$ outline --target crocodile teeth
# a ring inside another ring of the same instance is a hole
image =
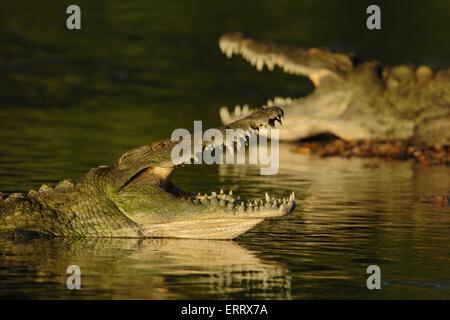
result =
[[[284,52],[283,50],[277,50],[268,53],[263,51],[255,51],[252,46],[253,40],[223,38],[219,42],[220,49],[229,59],[235,54],[240,54],[244,59],[248,61],[260,71],[261,71],[265,65],[271,71],[277,66],[283,69],[287,73],[300,75],[307,72],[306,68],[293,62]]]
[[[223,123],[230,123],[231,117],[231,116],[227,107],[221,107],[219,113],[220,111],[220,117]]]
[[[236,105],[234,111],[234,115],[235,117],[239,117],[241,114],[241,107],[238,105]]]
[[[222,106],[219,110],[220,117],[222,122],[226,124],[227,124],[245,117],[249,115],[255,111],[255,109],[250,108],[248,104],[246,104],[241,107],[240,105],[235,105],[234,110],[230,111],[226,106]]]
[[[264,66],[264,63],[262,59],[259,59],[257,62],[256,66],[258,71],[262,71]]]
[[[295,196],[293,192],[289,194],[289,198],[277,199],[273,198],[271,199],[268,193],[265,193],[265,202],[260,199],[249,201],[244,201],[240,200],[240,197],[234,198],[231,190],[227,195],[223,189],[218,192],[213,191],[210,195],[198,193],[196,197],[186,198],[194,204],[208,205],[221,207],[225,210],[231,210],[231,214],[250,213],[268,210],[276,210],[282,214],[286,214],[292,212],[296,205],[295,200]]]
[[[228,58],[231,58],[233,54],[233,49],[231,48],[227,48],[226,50],[226,54]]]
[[[281,204],[279,208],[279,212],[285,214],[289,213],[288,207],[284,204]]]

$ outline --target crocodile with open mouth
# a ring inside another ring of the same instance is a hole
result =
[[[257,40],[246,37],[240,33],[224,34],[219,41],[220,49],[230,58],[235,54],[240,55],[261,71],[265,66],[269,70],[279,67],[287,73],[309,77],[316,89],[311,95],[300,98],[277,98],[267,101],[266,106],[279,105],[286,113],[287,117],[280,134],[280,140],[293,141],[323,134],[331,134],[347,141],[357,140],[372,141],[398,141],[417,146],[441,146],[450,145],[450,69],[434,70],[424,65],[416,67],[405,65],[391,67],[383,66],[375,61],[363,62],[349,55],[318,48],[306,49]],[[253,111],[246,104],[243,108],[236,106],[234,112],[230,112],[227,107],[220,108],[222,123],[228,123],[245,116]]]
[[[267,218],[283,216],[295,208],[295,197],[292,192],[288,198],[278,200],[270,197],[266,192],[264,200],[252,202],[244,201],[230,193],[223,192],[193,196],[181,190],[169,181],[174,169],[182,164],[174,164],[171,156],[172,148],[180,142],[167,139],[135,148],[123,154],[113,166],[102,166],[92,169],[76,184],[66,179],[54,187],[46,185],[41,186],[38,191],[32,190],[27,193],[0,194],[0,233],[35,232],[48,235],[70,237],[164,237],[210,239],[232,239],[242,234]],[[257,111],[246,117],[218,129],[224,133],[229,129],[242,129],[243,134],[232,143],[238,146],[250,135],[258,133],[261,127],[274,127],[277,121],[281,123],[283,112],[278,106]],[[210,148],[211,142],[203,141],[202,148]]]

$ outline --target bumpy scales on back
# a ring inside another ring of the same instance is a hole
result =
[[[295,208],[295,198],[293,192],[288,198],[276,200],[266,194],[263,200],[252,202],[244,201],[230,193],[222,192],[193,196],[177,188],[169,179],[177,165],[173,164],[171,157],[172,148],[179,142],[164,140],[147,145],[141,146],[124,153],[112,167],[102,166],[92,169],[77,184],[65,179],[54,187],[43,185],[38,191],[32,190],[27,194],[15,193],[10,195],[0,194],[0,233],[30,231],[54,236],[75,237],[166,237],[216,239],[229,239],[237,237],[265,219],[285,215]],[[260,127],[272,126],[284,116],[281,108],[273,107],[259,111],[219,129],[224,133],[227,128],[242,129],[248,134],[258,133]],[[206,141],[202,147],[207,147]]]

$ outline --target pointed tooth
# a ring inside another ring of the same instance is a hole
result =
[[[262,71],[263,70],[264,62],[262,60],[258,60],[256,66],[258,71]]]
[[[275,100],[276,104],[284,105],[285,103],[285,99],[281,97],[276,97]]]
[[[266,191],[265,196],[266,202],[270,202],[270,197],[268,193]]]
[[[249,112],[249,107],[246,103],[244,106],[243,104],[242,113],[243,115],[247,115]]]
[[[295,194],[293,191],[290,195],[289,200],[290,201],[295,201]]]
[[[281,204],[278,210],[279,212],[280,213],[285,214],[289,213],[288,207],[284,204]]]
[[[219,111],[220,117],[222,122],[225,123],[229,123],[231,119],[231,116],[229,111],[227,107],[221,107]]]
[[[229,196],[233,196],[233,193],[231,189],[229,192]]]
[[[241,114],[241,109],[240,105],[236,105],[235,108],[234,113],[236,117],[239,117]]]

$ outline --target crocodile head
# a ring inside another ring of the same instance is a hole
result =
[[[266,218],[282,216],[292,211],[295,205],[295,201],[293,193],[285,199],[272,199],[266,192],[259,200],[246,201],[235,195],[230,191],[225,192],[222,190],[202,195],[183,191],[170,181],[174,170],[182,164],[174,164],[171,154],[174,146],[181,142],[174,142],[170,140],[164,140],[159,142],[133,149],[121,156],[111,173],[115,186],[110,192],[111,198],[120,210],[128,217],[142,227],[142,232],[145,237],[167,237],[221,239],[235,238]],[[224,133],[228,129],[242,129],[240,140],[245,140],[252,134],[257,134],[260,127],[271,127],[283,117],[283,112],[280,108],[274,107],[254,112],[249,116],[218,129]],[[215,142],[216,153],[223,146],[223,142]],[[202,146],[202,152],[211,145],[206,140]],[[236,148],[245,144],[238,144],[236,139]]]
[[[280,134],[280,140],[294,141],[322,134],[331,134],[345,140],[390,140],[411,141],[417,144],[432,145],[450,145],[450,93],[448,89],[450,82],[450,70],[433,70],[425,65],[415,68],[411,66],[383,67],[375,62],[362,62],[351,56],[318,48],[306,49],[257,40],[246,37],[239,33],[223,35],[219,40],[220,50],[230,58],[234,55],[240,55],[261,71],[266,68],[271,71],[278,67],[289,74],[309,77],[315,88],[314,92],[307,97],[285,98],[278,97],[268,100],[264,107],[276,104],[286,112],[286,120]],[[220,109],[220,115],[223,123],[229,123],[252,112],[248,105],[238,106],[231,113],[226,106]]]
[[[174,162],[172,158],[172,150],[180,141],[163,140],[152,144],[139,147],[129,151],[122,155],[112,170],[110,174],[114,188],[108,191],[112,200],[125,215],[142,227],[142,234],[146,237],[167,237],[221,239],[234,238],[248,230],[265,219],[284,215],[292,211],[295,205],[293,193],[285,200],[276,200],[263,193],[261,200],[246,201],[235,195],[230,190],[226,193],[222,190],[207,195],[193,194],[181,190],[171,182],[171,177],[175,169],[181,165],[178,161]],[[223,133],[228,129],[242,129],[241,139],[247,139],[249,135],[259,133],[259,128],[274,126],[276,120],[280,121],[284,114],[281,109],[275,107],[256,112],[246,117],[219,129]],[[210,145],[208,141],[203,141],[201,153]],[[216,142],[215,147],[217,152],[224,142]]]
[[[245,201],[232,193],[220,191],[207,195],[196,195],[181,190],[171,182],[171,177],[175,169],[192,158],[189,153],[180,161],[172,157],[173,148],[183,142],[168,139],[135,148],[123,154],[113,166],[102,166],[92,169],[76,184],[66,180],[53,187],[44,185],[38,191],[32,190],[27,194],[13,194],[7,197],[0,193],[0,232],[21,231],[32,231],[59,236],[94,237],[160,237],[218,239],[229,239],[237,237],[265,219],[282,216],[292,211],[296,205],[293,193],[284,199],[275,199],[264,193],[260,200]],[[249,135],[258,134],[260,128],[275,126],[276,121],[280,122],[284,112],[279,108],[273,107],[260,110],[228,125],[218,128],[225,135],[227,129],[241,129],[240,134],[232,140],[225,140],[227,147],[238,148]],[[214,139],[214,151],[218,153],[225,142]],[[203,141],[199,153],[211,146],[211,141]]]

